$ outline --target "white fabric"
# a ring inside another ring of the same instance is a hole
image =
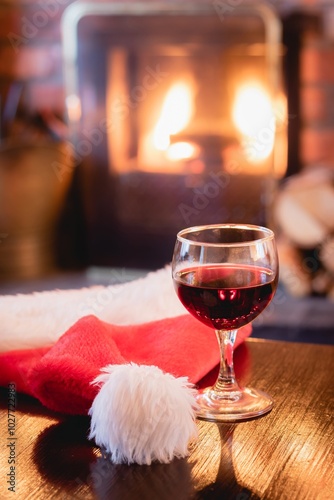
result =
[[[0,352],[15,349],[31,348],[51,345],[72,325],[80,318],[90,313],[107,322],[120,325],[133,324],[138,324],[168,317],[174,317],[187,312],[179,301],[173,288],[170,265],[164,268],[150,273],[144,277],[128,283],[108,286],[100,286],[74,290],[59,290],[4,296],[0,297]]]
[[[197,436],[197,429],[195,424],[196,392],[185,377],[176,378],[169,374],[164,373],[156,366],[139,366],[135,364],[128,365],[110,365],[102,369],[103,373],[96,378],[95,383],[101,387],[89,412],[91,416],[91,426],[89,438],[94,439],[97,445],[107,452],[111,461],[115,463],[133,463],[150,465],[154,461],[169,463],[174,457],[182,458],[188,455],[188,449],[189,441]]]

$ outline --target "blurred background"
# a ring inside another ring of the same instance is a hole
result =
[[[281,283],[289,297],[308,300],[306,309],[322,319],[334,299],[334,9],[332,0],[269,0],[262,2],[213,1],[180,2],[176,1],[114,4],[112,0],[92,3],[67,0],[13,0],[0,3],[0,99],[1,110],[0,151],[0,293],[5,293],[123,281],[162,267],[171,261],[176,232],[185,226],[221,222],[244,222],[271,226],[277,233],[281,264]],[[331,328],[332,315],[323,328]]]

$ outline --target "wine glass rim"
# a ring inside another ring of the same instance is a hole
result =
[[[219,224],[214,224],[193,226],[185,228],[181,230],[177,233],[177,240],[184,242],[190,242],[194,245],[211,245],[209,246],[240,247],[247,246],[250,244],[255,244],[259,242],[263,242],[267,240],[272,240],[275,236],[272,230],[266,227],[258,225],[251,224],[233,223],[223,223]],[[212,242],[200,241],[191,240],[184,236],[186,234],[190,234],[199,231],[214,229],[218,229],[218,228],[241,229],[257,231],[265,233],[265,236],[260,237],[239,242],[226,242],[216,243]]]

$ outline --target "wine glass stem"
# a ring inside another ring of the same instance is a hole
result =
[[[233,360],[234,344],[238,330],[216,330],[216,334],[220,348],[221,355],[219,375],[213,388],[215,392],[227,393],[236,392],[240,392],[241,390],[236,380],[235,376]]]

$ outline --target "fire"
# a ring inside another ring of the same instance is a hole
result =
[[[182,141],[171,143],[171,136],[180,133],[189,123],[192,117],[194,111],[193,106],[193,93],[190,86],[184,82],[176,82],[169,90],[164,100],[159,118],[153,132],[153,142],[154,148],[160,151],[165,151],[166,155],[169,160],[176,161],[192,157],[196,149],[194,145],[188,142]]]
[[[189,142],[182,142],[181,141],[170,145],[166,153],[168,159],[172,161],[178,161],[184,159],[192,158],[196,155],[198,148],[193,144]]]
[[[162,108],[160,116],[153,133],[154,145],[158,150],[167,150],[170,144],[170,136],[179,133],[189,122],[193,113],[192,94],[188,85],[182,82],[178,82],[173,85],[166,95]]]
[[[275,115],[271,99],[266,90],[257,84],[249,84],[242,87],[237,91],[233,110],[233,119],[234,123],[243,136],[243,147],[247,160],[253,163],[260,162],[268,158],[272,153],[275,139],[276,125]]]

